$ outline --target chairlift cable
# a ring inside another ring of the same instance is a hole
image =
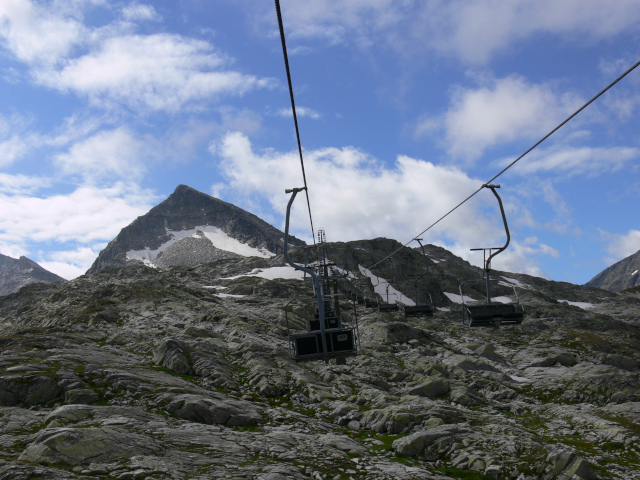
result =
[[[380,264],[395,254],[432,228],[441,221],[456,210],[482,190],[486,185],[490,184],[504,173],[524,157],[577,115],[616,84],[640,65],[640,60],[622,74],[562,122],[521,155],[504,168],[497,174],[489,180],[483,183],[480,187],[441,217],[432,224],[416,235],[410,240],[400,247],[376,263],[367,268],[370,269]]]
[[[310,204],[308,189],[304,165],[302,149],[296,111],[291,76],[286,45],[285,36],[279,0],[275,0],[275,4],[283,53],[290,96],[294,122],[301,166],[308,209],[313,241],[315,246],[315,235]]]

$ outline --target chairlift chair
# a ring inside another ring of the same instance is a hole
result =
[[[417,285],[419,280],[428,274],[428,265],[426,259],[426,255],[424,251],[424,248],[421,242],[422,239],[416,238],[416,240],[420,245],[425,262],[425,271],[421,274],[411,274],[407,276],[413,277],[414,285],[414,291],[415,305],[411,306],[407,305],[403,305],[403,311],[405,318],[411,316],[433,316],[434,312],[434,307],[432,298],[430,293],[428,291],[429,299],[429,303],[420,304],[419,302]]]
[[[288,315],[285,307],[285,311],[291,356],[297,361],[315,360],[319,359],[327,361],[332,358],[336,358],[339,363],[344,363],[348,356],[356,355],[359,347],[359,340],[357,316],[354,327],[343,325],[339,309],[337,279],[329,275],[331,265],[326,256],[326,250],[322,254],[322,258],[316,262],[315,269],[296,264],[288,257],[288,246],[290,211],[293,202],[298,192],[305,188],[295,188],[285,191],[292,194],[287,207],[286,215],[284,245],[284,257],[288,264],[297,270],[301,270],[311,277],[317,304],[317,308],[313,319],[308,321],[306,332],[292,333],[289,327]],[[324,230],[321,237],[319,231],[319,238],[324,244]]]
[[[392,295],[396,296],[396,302],[394,303],[390,303],[389,301],[388,286],[387,288],[387,302],[385,303],[378,303],[378,311],[381,312],[387,312],[398,311],[399,309],[399,305],[397,302],[397,296],[395,293]]]
[[[510,235],[503,205],[501,199],[496,190],[501,185],[484,185],[484,187],[490,189],[498,200],[506,235],[506,242],[504,246],[500,247],[487,247],[470,249],[473,251],[484,251],[484,264],[483,277],[480,279],[463,281],[459,287],[461,297],[463,313],[463,322],[470,327],[481,326],[490,326],[497,327],[501,325],[514,324],[520,324],[524,317],[524,308],[520,304],[515,287],[513,287],[516,300],[516,303],[507,304],[497,303],[492,303],[491,292],[491,260],[497,255],[506,249],[510,242]],[[465,302],[462,286],[466,283],[485,280],[486,284],[486,303],[478,304],[471,305]]]
[[[378,300],[378,312],[387,312],[398,311],[399,309],[398,299],[396,294],[392,293],[396,298],[395,302],[391,303],[389,300],[389,288],[391,287],[390,282],[387,281],[386,288],[386,299],[382,302]],[[392,258],[388,258],[391,263],[392,270],[394,273],[394,282],[395,280],[395,268],[391,259]],[[378,278],[378,282],[376,286],[380,283],[380,277],[376,277]],[[379,297],[382,298],[382,296]]]

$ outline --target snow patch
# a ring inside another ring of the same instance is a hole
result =
[[[638,273],[639,270],[635,270],[631,275],[632,276]]]
[[[443,292],[446,297],[451,301],[458,304],[476,302],[476,300],[470,297],[466,296],[464,296],[464,302],[463,303],[463,298],[459,295],[453,293]]]
[[[234,276],[221,278],[221,280],[230,280],[242,277],[258,277],[270,280],[279,279],[290,279],[303,280],[305,274],[303,271],[297,270],[290,266],[275,266],[277,267],[263,268],[265,269],[257,268],[248,273]]]
[[[496,297],[492,297],[491,300],[496,302],[505,304],[509,304],[513,303],[513,301],[510,297],[504,296],[500,296]]]
[[[220,298],[242,298],[246,296],[247,295],[234,294],[217,293],[213,295]]]
[[[531,380],[525,377],[522,377],[513,375],[509,375],[511,379],[512,379],[517,382],[522,383],[530,383],[531,381]]]
[[[558,299],[557,301],[569,304],[569,305],[576,306],[583,309],[588,309],[593,308],[594,304],[586,302],[576,302],[565,300]]]
[[[519,281],[519,280],[503,276],[501,277],[507,282],[497,282],[501,285],[506,286],[516,286],[521,288],[525,288],[529,286]]]
[[[408,306],[415,306],[415,302],[402,294],[402,293],[391,286],[388,281],[381,277],[376,276],[368,269],[359,265],[358,267],[360,272],[370,278],[374,287],[374,292],[380,296],[385,302],[387,298],[387,288],[388,286],[389,300],[388,300],[390,304],[401,303]],[[395,295],[395,299],[391,297]]]
[[[214,247],[226,251],[238,254],[245,257],[255,256],[263,258],[272,258],[275,254],[263,248],[255,248],[241,242],[228,235],[223,231],[217,227],[211,226],[198,226],[193,229],[177,231],[165,230],[172,238],[153,251],[147,247],[142,250],[132,250],[126,252],[126,260],[138,260],[149,266],[153,266],[153,262],[161,252],[165,250],[170,246],[183,238],[192,237],[201,238],[202,235],[210,241]]]

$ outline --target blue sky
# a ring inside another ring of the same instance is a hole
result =
[[[168,196],[178,184],[185,184],[247,209],[282,229],[287,198],[283,189],[303,185],[273,1],[248,0],[195,0],[139,2],[100,0],[2,0],[0,10],[0,252],[14,257],[25,255],[66,279],[81,275],[118,231]],[[315,227],[325,227],[329,241],[390,237],[406,243],[494,175],[639,59],[640,3],[635,0],[518,0],[514,1],[352,0],[348,2],[281,0]],[[640,68],[498,179],[512,232],[511,248],[493,261],[496,268],[582,284],[609,265],[640,249],[640,118]],[[496,203],[490,192],[484,190],[422,237],[478,265],[482,259],[469,248],[498,245],[504,238]],[[292,221],[294,234],[311,240],[306,206],[302,198],[295,203]]]

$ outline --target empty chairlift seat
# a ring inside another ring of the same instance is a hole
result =
[[[314,316],[307,321],[307,332],[292,332],[290,328],[288,306],[295,298],[291,299],[284,308],[287,327],[290,354],[295,361],[317,360],[328,360],[335,357],[338,363],[345,364],[347,356],[356,355],[359,345],[357,317],[355,317],[355,327],[343,325],[338,298],[339,278],[335,273],[335,264],[329,261],[327,256],[325,235],[324,230],[318,230],[318,259],[315,265],[299,265],[292,262],[288,255],[289,220],[291,206],[298,192],[303,189],[298,188],[287,191],[293,193],[287,205],[283,254],[285,259],[289,265],[308,274],[312,279],[312,284],[317,304]]]
[[[506,242],[504,246],[498,247],[475,248],[471,250],[477,251],[482,250],[484,253],[484,270],[482,279],[470,280],[461,283],[459,289],[463,304],[463,322],[470,327],[479,326],[490,326],[497,327],[503,325],[516,324],[520,324],[524,317],[524,308],[520,304],[515,287],[513,287],[516,303],[508,304],[498,303],[492,302],[491,295],[491,259],[506,249],[510,242],[510,235],[505,213],[501,199],[496,190],[500,185],[483,185],[491,190],[498,201],[503,221],[506,237]],[[465,298],[462,287],[465,283],[477,281],[484,280],[486,285],[486,303],[482,304],[471,304],[465,303]]]
[[[520,324],[524,316],[524,310],[522,306],[518,304],[483,304],[479,305],[464,305],[464,320],[465,324],[471,327],[476,326],[498,326],[508,324]]]
[[[320,331],[294,334],[291,337],[294,348],[294,358],[297,360],[308,360],[322,358],[329,358],[337,356],[353,355],[356,354],[356,344],[355,340],[354,329],[350,328],[338,328],[340,329],[325,330],[325,345],[323,346],[322,339],[322,335]]]
[[[417,305],[411,306],[403,305],[402,309],[404,317],[417,316],[433,316],[434,313],[433,306],[429,304],[425,304],[423,305]]]

